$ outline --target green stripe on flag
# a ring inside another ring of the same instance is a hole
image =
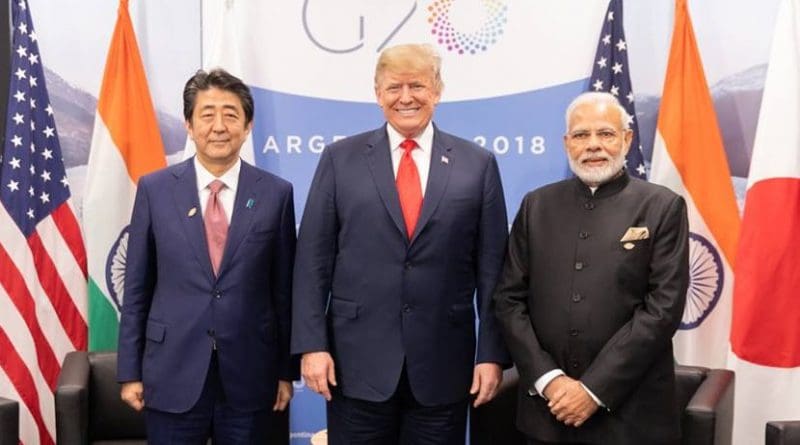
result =
[[[89,280],[89,351],[113,351],[117,350],[119,324],[117,311],[111,301],[104,294],[91,277]]]

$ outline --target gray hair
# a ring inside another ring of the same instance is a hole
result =
[[[569,125],[571,116],[579,106],[590,104],[601,104],[615,108],[619,111],[623,130],[630,130],[630,125],[631,117],[617,99],[617,97],[607,92],[587,92],[579,95],[570,103],[566,110],[565,119],[566,131],[569,131]]]

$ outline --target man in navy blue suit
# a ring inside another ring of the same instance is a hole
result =
[[[149,443],[205,444],[209,437],[217,443],[234,444],[265,443],[274,411],[285,409],[292,395],[291,380],[299,377],[298,363],[289,356],[292,269],[295,247],[295,230],[292,186],[287,182],[241,161],[239,152],[252,127],[254,104],[248,87],[237,78],[220,69],[197,73],[187,82],[183,95],[187,132],[198,148],[194,158],[140,178],[129,231],[126,274],[119,340],[118,371],[122,399],[137,410],[145,409]]]
[[[333,143],[322,153],[310,191],[300,230],[294,282],[292,352],[302,355],[301,370],[308,387],[326,397],[329,444],[463,444],[470,393],[476,406],[491,400],[502,377],[501,367],[509,361],[493,313],[491,295],[501,269],[507,238],[507,218],[499,172],[493,155],[477,145],[439,130],[431,120],[443,88],[440,72],[441,59],[430,45],[402,45],[384,50],[377,62],[374,91],[388,123],[380,128]],[[476,343],[476,311],[480,324]]]

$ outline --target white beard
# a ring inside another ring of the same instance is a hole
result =
[[[570,168],[574,174],[586,184],[593,187],[598,186],[610,180],[616,176],[624,166],[625,162],[625,154],[621,150],[614,158],[604,153],[586,153],[576,160],[568,156],[568,160]],[[592,167],[582,162],[589,159],[603,159],[609,161],[605,166],[596,167]]]

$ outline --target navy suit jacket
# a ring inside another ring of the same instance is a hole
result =
[[[236,409],[250,411],[271,407],[275,400],[278,379],[291,380],[297,378],[298,366],[289,356],[292,268],[295,249],[295,228],[292,188],[289,182],[242,162],[232,217],[218,277],[214,276],[209,258],[197,188],[193,159],[188,160],[140,178],[129,232],[125,286],[119,338],[118,381],[143,381],[145,406],[168,412],[183,413],[193,406],[201,393],[212,352],[212,340],[216,342],[220,376],[228,402]]]
[[[321,156],[311,187],[301,226],[295,267],[292,352],[330,351],[335,361],[338,385],[346,396],[371,401],[384,401],[394,393],[405,361],[412,392],[425,405],[445,404],[467,399],[474,362],[510,362],[493,314],[491,295],[501,269],[507,238],[507,221],[503,192],[497,165],[491,153],[467,141],[434,129],[431,165],[421,214],[412,239],[408,239],[396,188],[387,133],[383,127],[329,145]],[[481,322],[476,347],[475,311]]]

